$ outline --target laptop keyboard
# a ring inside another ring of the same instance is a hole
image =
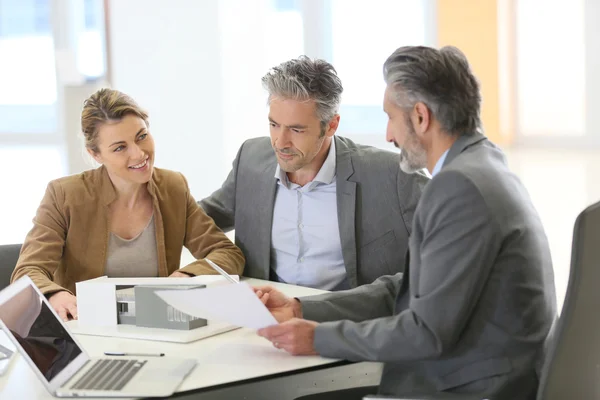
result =
[[[125,385],[133,378],[146,363],[148,361],[130,360],[102,359],[104,360],[97,360],[93,366],[71,387],[71,390],[88,390],[117,391],[122,390]]]

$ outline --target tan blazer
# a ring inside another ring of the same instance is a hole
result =
[[[62,178],[50,182],[33,222],[34,226],[25,239],[20,256],[11,279],[13,281],[24,275],[28,275],[45,295],[65,289],[74,294],[76,282],[103,276],[105,267],[109,234],[108,223],[108,206],[116,197],[116,192],[105,168],[101,167],[80,174]],[[203,211],[192,196],[186,181],[181,173],[155,168],[148,189],[153,199],[158,259],[158,276],[165,277],[179,269],[183,245],[198,259],[180,270],[195,275],[216,273],[203,259],[207,257],[231,274],[242,274],[245,261],[243,254],[225,235]]]

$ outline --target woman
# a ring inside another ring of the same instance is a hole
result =
[[[224,235],[198,205],[190,193],[186,179],[179,173],[154,167],[154,141],[148,130],[148,115],[128,96],[115,90],[101,89],[84,102],[81,120],[87,151],[102,167],[50,182],[33,222],[34,226],[25,239],[20,256],[12,276],[13,281],[27,274],[48,298],[51,305],[64,320],[78,317],[74,283],[106,275],[112,277],[146,277],[159,276],[183,277],[216,273],[203,259],[208,258],[232,274],[242,274],[245,261],[241,251]],[[186,246],[198,260],[179,270],[182,246]]]

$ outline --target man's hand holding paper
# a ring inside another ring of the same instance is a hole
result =
[[[274,347],[282,349],[293,355],[313,355],[317,354],[314,348],[314,332],[319,323],[302,319],[302,315],[301,304],[297,299],[288,297],[271,286],[253,288],[257,296],[280,324],[266,327],[259,330],[258,334],[273,343]]]
[[[263,286],[259,287],[252,287],[257,296],[279,323],[284,322],[292,318],[302,318],[301,306],[298,300],[294,298],[291,298],[285,295],[271,286]]]

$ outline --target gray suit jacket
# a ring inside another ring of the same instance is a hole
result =
[[[548,242],[538,215],[523,185],[508,169],[503,154],[481,134],[459,138],[449,151],[442,169],[426,187],[416,211],[410,243],[410,263],[404,276],[383,277],[372,284],[352,290],[302,299],[304,318],[320,321],[338,321],[320,324],[315,333],[315,346],[320,354],[331,357],[386,362],[379,391],[386,394],[451,392],[475,394],[482,398],[503,399],[534,399],[537,386],[535,365],[541,356],[544,340],[556,315],[554,278]]]
[[[335,137],[336,158],[337,214],[343,257],[349,283],[353,287],[372,282],[382,275],[394,274],[404,270],[404,259],[414,212],[427,179],[424,175],[408,175],[400,172],[397,155],[390,152],[356,144],[344,137]],[[198,203],[223,231],[235,230],[235,242],[242,250],[246,258],[245,276],[268,280],[270,276],[271,230],[276,188],[275,174],[277,161],[268,136],[247,140],[241,147],[234,162],[232,170],[221,188]]]

